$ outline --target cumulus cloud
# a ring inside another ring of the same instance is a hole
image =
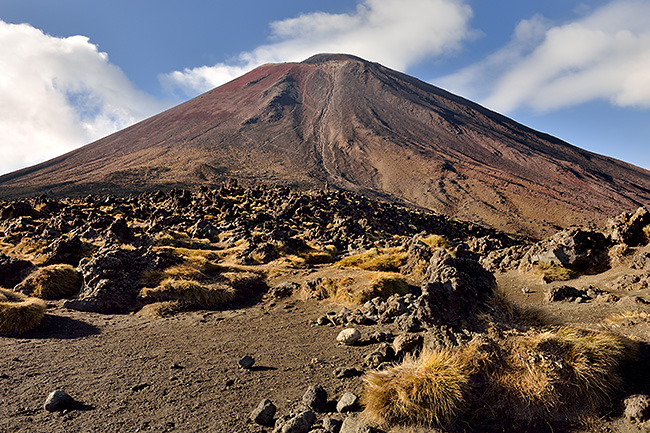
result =
[[[320,52],[350,53],[396,69],[403,70],[427,57],[437,56],[460,48],[462,42],[475,35],[469,27],[472,11],[462,0],[363,0],[352,14],[334,14],[319,12],[304,14],[297,17],[271,23],[271,43],[241,54],[230,62],[173,72],[160,77],[162,83],[170,92],[179,89],[190,95],[200,93],[231,80],[261,64],[273,62],[300,61]]]
[[[509,45],[478,63],[450,76],[439,79],[435,82],[450,90],[481,101],[488,107],[503,112],[509,112],[522,107],[532,109],[538,112],[546,112],[595,100],[606,100],[617,106],[650,108],[650,35],[650,3],[643,0],[616,0],[575,21],[561,25],[554,25],[540,16],[520,22]]]
[[[164,108],[161,103],[135,89],[119,68],[109,63],[107,54],[102,52],[84,36],[61,38],[50,36],[28,24],[10,24],[0,21],[0,173],[4,173],[54,157],[136,122]]]

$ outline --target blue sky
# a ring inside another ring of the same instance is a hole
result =
[[[273,2],[242,0],[235,2],[187,0],[180,2],[150,0],[101,2],[81,0],[0,0],[0,174],[54,157],[99,138],[217,86],[265,62],[299,61],[319,52],[344,52],[382,63],[480,103],[526,125],[558,137],[580,147],[650,168],[650,21],[650,0],[548,0],[541,2],[466,0],[281,0]]]

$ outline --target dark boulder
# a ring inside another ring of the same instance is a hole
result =
[[[17,258],[8,256],[4,254],[0,253],[0,287],[11,288],[23,281],[35,268],[35,267],[30,261],[18,259]]]
[[[79,269],[83,276],[83,285],[79,294],[76,299],[66,302],[64,306],[72,309],[102,313],[125,312],[132,310],[137,307],[139,293],[142,286],[142,275],[148,269],[152,268],[153,255],[140,250],[127,250],[114,247],[105,247],[96,253],[92,260],[85,260],[79,265]]]

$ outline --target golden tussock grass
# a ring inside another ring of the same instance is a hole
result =
[[[420,240],[427,245],[432,249],[435,250],[439,248],[451,249],[451,245],[447,239],[440,235],[435,234],[431,234],[424,237],[421,237]]]
[[[627,326],[645,322],[650,322],[650,313],[643,311],[626,311],[621,313],[617,313],[607,316],[604,320],[605,324],[609,325],[622,326]]]
[[[207,284],[202,283],[193,280],[168,278],[155,287],[146,287],[141,290],[140,296],[148,301],[160,302],[163,301],[178,301],[192,306],[206,308],[213,308],[234,300],[236,293],[235,289],[229,285],[217,283]]]
[[[379,272],[358,276],[356,278],[350,277],[337,279],[325,278],[316,286],[315,293],[308,293],[319,299],[324,299],[328,298],[334,301],[345,303],[358,304],[362,304],[376,297],[381,297],[385,299],[394,294],[399,294],[403,295],[409,292],[410,289],[408,284],[401,275],[395,273]]]
[[[381,249],[373,248],[367,251],[346,257],[337,262],[336,264],[343,267],[356,267],[362,269],[374,271],[393,272],[398,272],[400,267],[405,263],[408,255],[401,246],[394,248],[383,248]]]
[[[187,309],[187,305],[177,300],[167,301],[157,302],[145,305],[137,314],[141,316],[152,318],[159,318],[172,317],[183,311]]]
[[[70,265],[64,264],[56,264],[41,268],[31,273],[18,287],[21,292],[28,295],[44,299],[53,300],[70,297],[78,293],[81,288],[83,281],[81,274],[75,268]]]
[[[540,262],[535,265],[533,272],[536,274],[541,276],[544,280],[548,282],[559,281],[567,281],[577,277],[577,273],[573,270],[564,266],[558,264],[546,262]]]
[[[6,289],[0,288],[0,333],[22,333],[36,326],[42,319],[47,307],[44,301],[40,299],[26,296],[22,294]]]
[[[619,364],[634,350],[621,338],[609,333],[587,331],[564,327],[542,330],[510,331],[477,337],[466,345],[455,350],[424,351],[418,358],[410,358],[400,364],[378,372],[371,372],[366,375],[363,396],[365,417],[382,425],[400,424],[445,427],[462,418],[471,423],[500,423],[506,420],[528,423],[538,420],[554,420],[571,419],[592,413],[610,403],[611,396],[620,386]]]
[[[361,400],[364,407],[364,416],[371,421],[384,426],[395,424],[412,424],[430,426],[444,426],[453,422],[464,408],[467,393],[471,384],[468,366],[458,354],[450,351],[426,350],[416,358],[410,357],[400,364],[381,371],[369,372],[364,378],[365,385]]]

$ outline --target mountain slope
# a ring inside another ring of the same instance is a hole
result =
[[[558,226],[566,226],[650,204],[650,171],[579,149],[553,137],[535,131],[469,101],[401,73],[352,56],[321,54],[300,63],[268,64],[181,105],[58,158],[0,177],[0,199],[49,192],[59,195],[108,191],[122,193],[160,187],[192,187],[232,177],[245,181],[279,182],[297,186],[329,186],[401,200],[469,221],[475,221],[508,231],[540,235]]]

